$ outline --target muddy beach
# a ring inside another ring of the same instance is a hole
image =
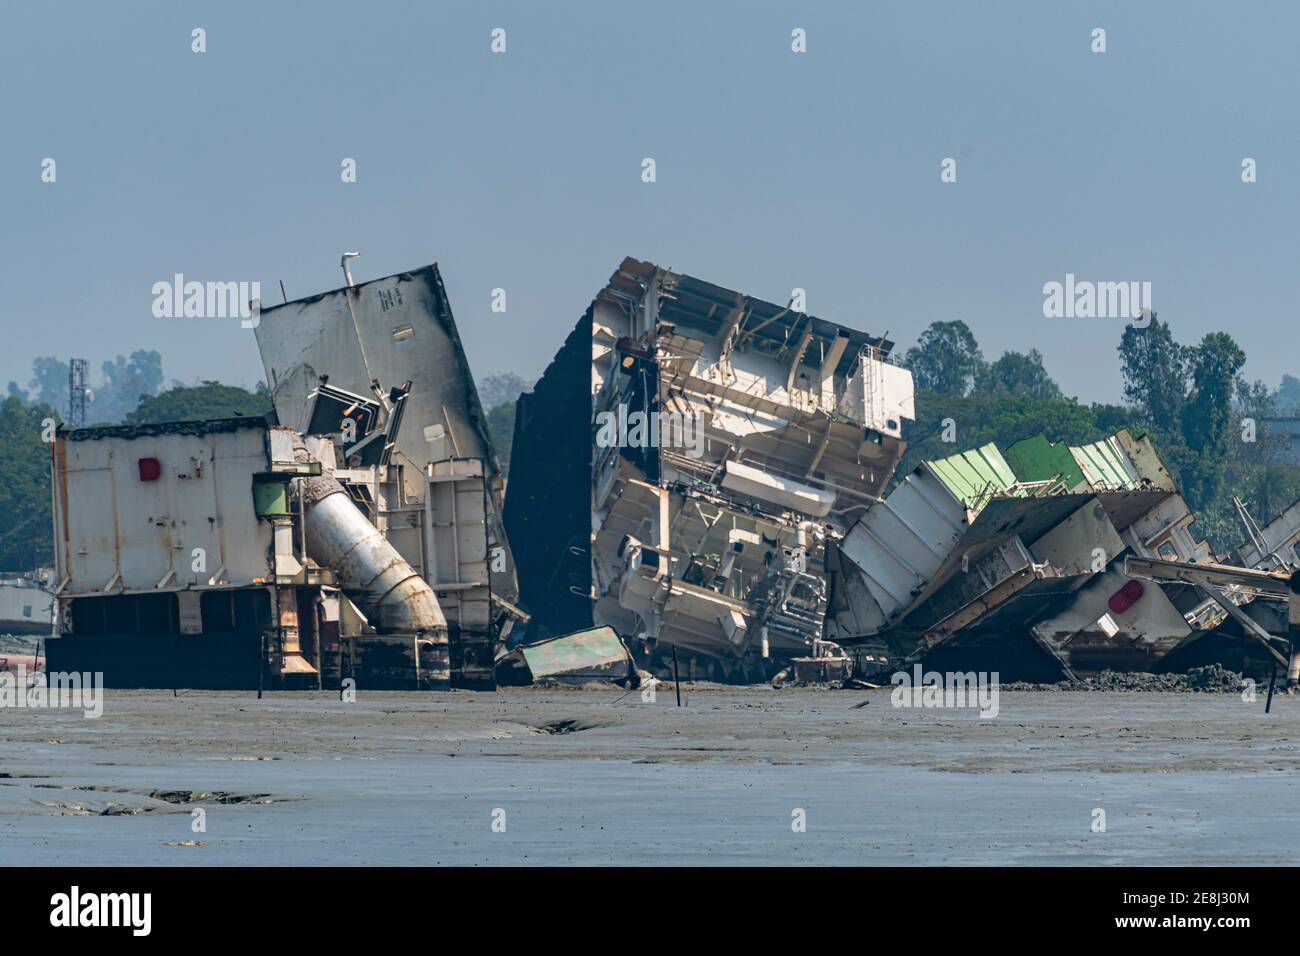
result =
[[[1292,862],[1300,827],[1300,699],[1278,695],[1270,712],[1236,694],[1004,691],[996,719],[981,719],[975,710],[894,708],[888,692],[684,686],[684,708],[662,684],[651,702],[616,689],[505,690],[494,693],[364,693],[348,704],[329,693],[279,694],[108,692],[101,719],[83,719],[78,711],[0,711],[0,862],[7,864],[511,864],[876,863],[1282,864]]]

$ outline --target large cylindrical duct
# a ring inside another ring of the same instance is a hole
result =
[[[361,595],[361,602],[373,625],[382,632],[411,633],[446,632],[447,623],[431,588],[401,556],[393,546],[356,506],[338,481],[328,475],[302,479],[307,554],[320,566],[334,569],[344,589]]]

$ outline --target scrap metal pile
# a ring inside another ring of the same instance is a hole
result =
[[[608,625],[630,641],[639,665],[663,674],[674,651],[686,678],[758,681],[820,645],[827,600],[823,564],[826,547],[848,531],[882,492],[903,452],[903,421],[913,418],[911,373],[894,362],[890,341],[631,258],[625,259],[578,323],[534,390],[519,400],[504,519],[518,567],[522,604],[531,615],[528,641]]]
[[[1225,560],[1245,568],[1296,568],[1300,502],[1263,530],[1242,514],[1247,543],[1222,557],[1191,530],[1195,517],[1149,439],[1124,432],[1075,448],[1037,435],[1000,451],[993,444],[920,465],[882,498],[904,449],[904,421],[914,418],[912,375],[895,363],[891,342],[643,262],[626,258],[586,312],[532,393],[519,400],[505,519],[518,563],[522,603],[532,613],[527,642],[608,625],[630,642],[638,665],[663,676],[674,651],[688,677],[724,680],[869,678],[906,661],[1000,673],[1007,680],[1066,681],[1106,670],[1147,671],[1221,663],[1261,675],[1280,662],[1294,679],[1286,614],[1252,587],[1141,577],[1125,568],[1128,557],[1196,565]],[[672,440],[690,420],[698,423],[695,443]],[[636,426],[659,417],[660,441]]]
[[[1300,562],[1300,501],[1262,529],[1239,507],[1247,537],[1232,553],[1217,555],[1192,531],[1194,516],[1150,441],[1125,432],[1076,448],[1034,437],[1000,450],[992,444],[921,464],[886,493],[905,448],[905,422],[914,419],[912,374],[896,362],[891,341],[805,313],[798,289],[785,307],[636,259],[625,259],[582,316],[533,390],[519,398],[507,488],[436,265],[355,285],[345,267],[346,287],[261,310],[256,335],[277,417],[60,430],[53,446],[56,633],[48,657],[66,669],[104,671],[116,686],[326,686],[357,676],[371,686],[466,687],[608,678],[634,686],[646,673],[728,681],[860,679],[913,660],[1029,681],[1072,679],[1105,670],[1152,671],[1222,664],[1244,673],[1268,673],[1279,664],[1300,680],[1289,637],[1300,617],[1287,583]]]
[[[502,480],[437,266],[426,267],[263,309],[256,333],[279,424],[256,418],[60,430],[54,443],[57,636],[48,642],[50,665],[57,669],[101,671],[110,686],[246,688],[339,686],[350,678],[370,687],[495,687],[495,653],[520,615],[512,603],[517,588],[500,517]]]
[[[1218,556],[1191,529],[1195,518],[1149,439],[1123,431],[1094,444],[1071,447],[1036,435],[1001,451],[992,444],[919,465],[830,549],[827,564],[831,586],[826,636],[844,646],[869,646],[894,660],[924,660],[929,668],[998,671],[1004,680],[1071,680],[1104,671],[1163,671],[1221,662],[1243,673],[1269,674],[1277,664],[1299,677],[1290,646],[1285,598],[1278,586],[1300,565],[1300,501],[1264,528],[1257,528],[1238,504],[1248,540],[1228,555]],[[1249,572],[1268,573],[1271,590],[1258,586]],[[1226,564],[1223,574],[1213,579],[1208,572]]]

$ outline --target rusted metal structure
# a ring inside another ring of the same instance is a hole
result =
[[[1193,563],[1128,556],[1124,565],[1127,574],[1163,585],[1188,585],[1222,610],[1229,626],[1205,628],[1174,650],[1187,667],[1229,658],[1241,673],[1269,674],[1271,683],[1280,667],[1290,687],[1300,684],[1300,573],[1288,565],[1267,569],[1211,563]]]
[[[1076,447],[1055,446],[1041,437],[1013,446],[1006,458],[992,445],[922,464],[870,510],[833,550],[827,635],[842,644],[884,646],[892,657],[925,658],[929,666],[968,666],[998,671],[1007,679],[1051,679],[1091,674],[1104,669],[1148,670],[1192,633],[1205,598],[1188,589],[1147,586],[1124,573],[1123,558],[1132,555],[1190,562],[1207,560],[1210,547],[1189,530],[1194,518],[1148,439],[1122,431],[1100,442]]]
[[[427,490],[448,488],[439,467],[430,465],[424,498],[410,500],[397,465],[343,468],[330,436],[308,436],[249,417],[214,421],[59,431],[54,446],[58,636],[48,643],[53,668],[104,672],[109,686],[244,688],[336,686],[348,676],[369,687],[443,687],[482,680],[453,659],[450,630],[431,581],[404,556],[388,523],[411,530],[412,550],[436,562],[438,529],[451,529],[482,564],[486,557],[484,492],[482,471],[460,476],[474,491],[460,497],[459,512]]]
[[[0,575],[0,634],[17,635],[50,635],[53,623],[53,598],[44,580],[38,580],[31,575]]]
[[[596,297],[532,392],[519,399],[505,518],[519,565],[522,603],[533,616],[529,640],[608,624],[629,640],[642,664],[662,673],[673,648],[689,676],[729,680],[761,680],[791,657],[808,655],[821,636],[825,602],[824,545],[845,533],[882,492],[903,452],[902,423],[913,416],[911,374],[896,364],[888,338],[869,334],[628,257]]]
[[[369,502],[373,523],[433,588],[449,630],[453,669],[458,685],[491,687],[494,656],[520,615],[513,605],[519,595],[513,561],[501,517],[504,483],[439,270],[436,264],[361,283],[295,301],[263,308],[256,335],[279,421],[304,434],[334,436],[345,483],[354,476],[347,470],[381,464],[396,483],[382,501]]]
[[[296,546],[287,483],[300,469],[291,456],[274,460],[268,424],[256,419],[60,430],[52,444],[58,637],[48,643],[51,668],[103,672],[110,686],[256,687],[264,664],[276,675],[305,671],[298,603],[299,588],[318,591],[335,583],[331,572],[307,569]],[[276,636],[262,653],[265,636]]]
[[[499,518],[501,481],[436,265],[263,310],[257,333],[281,426],[252,418],[58,431],[53,451],[58,637],[50,642],[51,667],[103,671],[110,686],[333,687],[349,676],[368,687],[492,687],[495,647],[513,620],[513,573]]]
[[[625,645],[613,628],[600,627],[521,645],[501,655],[497,661],[498,682],[517,685],[534,683],[580,684],[590,682],[612,682],[634,687],[640,683],[633,660]]]

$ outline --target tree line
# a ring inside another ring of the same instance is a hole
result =
[[[10,381],[7,396],[0,405],[0,571],[22,572],[53,563],[50,458],[46,422],[66,422],[69,409],[69,362],[48,355],[33,361],[32,377],[26,389]],[[246,416],[266,416],[273,408],[266,386],[260,382],[254,391],[206,380],[190,385],[175,381],[165,390],[160,353],[140,350],[102,363],[99,384],[91,386],[86,402],[86,425],[139,424]]]
[[[1147,327],[1126,326],[1116,351],[1124,389],[1119,402],[1085,404],[1065,395],[1046,369],[1040,351],[1008,352],[987,362],[971,329],[962,321],[933,322],[902,358],[914,377],[917,419],[904,432],[909,445],[894,480],[899,480],[921,462],[992,442],[1002,448],[1043,431],[1050,440],[1079,444],[1100,440],[1121,428],[1152,437],[1198,518],[1195,528],[1222,552],[1245,538],[1230,498],[1238,495],[1258,522],[1268,521],[1300,495],[1300,474],[1283,440],[1259,425],[1267,417],[1300,414],[1300,379],[1285,374],[1276,389],[1242,377],[1246,354],[1227,332],[1213,332],[1194,345],[1176,342],[1169,325],[1153,314]],[[0,411],[0,571],[24,571],[52,562],[49,446],[42,440],[43,422],[65,420],[68,408],[68,362],[49,356],[36,359],[26,389],[11,381]],[[158,352],[141,350],[103,362],[86,411],[88,424],[136,424],[270,414],[273,405],[264,383],[251,390],[210,381],[163,386],[162,360]],[[532,383],[510,372],[485,376],[477,387],[502,468],[508,470],[516,400]]]
[[[1116,352],[1124,388],[1120,402],[1085,404],[1065,395],[1045,368],[1039,351],[1009,352],[987,363],[970,328],[962,321],[934,322],[902,358],[914,375],[917,415],[904,437],[910,442],[896,482],[920,462],[991,442],[1002,448],[1043,431],[1050,440],[1081,444],[1099,440],[1123,427],[1152,438],[1198,519],[1195,529],[1222,552],[1246,537],[1231,500],[1236,494],[1259,522],[1267,521],[1300,496],[1300,470],[1290,460],[1284,438],[1268,433],[1261,420],[1300,411],[1300,379],[1285,374],[1276,390],[1242,377],[1246,354],[1227,332],[1212,332],[1193,344],[1177,343],[1169,324],[1152,314],[1146,326],[1126,325]],[[956,429],[956,441],[946,441],[944,425],[950,419]]]

